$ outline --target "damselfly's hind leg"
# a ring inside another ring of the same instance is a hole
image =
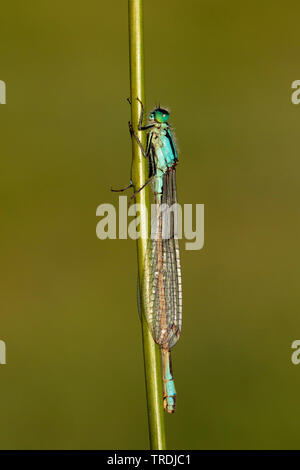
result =
[[[130,183],[127,187],[119,189],[115,189],[111,188],[111,191],[114,192],[123,192],[131,188],[132,186],[133,188],[133,185],[131,181]]]
[[[153,181],[154,177],[154,176],[152,177],[146,181],[147,182],[143,185],[137,190],[133,193],[129,200],[129,202],[136,197],[137,194],[141,191],[149,184]],[[111,191],[114,192],[123,192],[129,189],[134,187],[132,183],[132,181],[127,187],[119,189],[115,189],[111,188]]]
[[[150,178],[146,181],[146,183],[141,186],[138,190],[134,192],[132,196],[130,197],[130,201],[134,198],[135,198],[137,194],[141,191],[149,184],[153,181],[154,177],[154,176]]]

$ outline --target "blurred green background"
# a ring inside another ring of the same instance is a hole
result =
[[[7,104],[0,107],[1,147],[0,172],[1,255],[0,338],[7,344],[7,365],[0,366],[0,445],[2,449],[114,449],[147,448],[148,444],[141,337],[136,304],[136,250],[134,240],[97,240],[96,235],[96,207],[102,203],[117,203],[118,197],[110,192],[110,186],[124,186],[130,177],[131,147],[128,131],[129,107],[126,101],[129,91],[127,13],[127,1],[14,0],[2,4],[0,24],[0,79],[7,83]],[[291,364],[291,342],[300,337],[299,318],[300,297],[299,286],[299,128],[300,106],[291,105],[291,82],[299,78],[299,1],[256,0],[249,2],[217,0],[160,1],[145,1],[145,44],[147,109],[159,102],[170,107],[180,151],[178,186],[180,203],[205,203],[205,247],[200,251],[182,251],[184,294],[184,325],[182,337],[173,355],[178,397],[178,412],[166,417],[168,448],[194,449],[299,448],[300,407],[299,403],[300,367]]]

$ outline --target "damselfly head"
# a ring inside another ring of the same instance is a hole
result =
[[[164,109],[159,107],[152,111],[149,116],[149,121],[155,121],[159,123],[164,123],[168,121],[169,117],[169,113],[168,111]]]

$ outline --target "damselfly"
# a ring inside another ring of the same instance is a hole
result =
[[[149,177],[145,184],[134,193],[134,196],[152,181],[155,206],[155,218],[152,217],[151,237],[148,241],[148,245],[142,284],[143,310],[149,327],[154,340],[160,347],[162,354],[163,386],[163,400],[165,410],[170,413],[174,413],[176,406],[176,392],[172,370],[171,355],[170,349],[177,343],[181,332],[182,318],[182,292],[180,258],[176,227],[176,215],[177,203],[175,169],[178,162],[178,157],[168,121],[170,113],[165,109],[158,107],[151,112],[148,118],[149,123],[143,127],[143,119],[144,111],[142,102],[138,99],[141,106],[141,112],[138,126],[138,130],[147,132],[147,145],[145,149],[130,124],[131,135],[137,140],[144,156],[148,159],[149,169]]]

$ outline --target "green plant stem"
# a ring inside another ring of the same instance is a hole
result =
[[[162,450],[166,448],[163,404],[162,395],[162,381],[160,349],[155,343],[148,328],[144,313],[141,311],[142,334],[144,358],[147,403],[150,444],[150,448],[154,450]],[[143,25],[143,0],[128,0],[129,22],[130,73],[131,103],[131,122],[145,149],[145,133],[137,130],[140,109],[140,105],[136,99],[137,97],[145,104],[144,79]],[[139,289],[138,295],[143,296],[143,289],[140,281],[144,273],[147,250],[148,231],[150,227],[150,205],[149,190],[147,186],[143,191],[139,192],[136,197],[136,203],[140,205],[140,231],[141,235],[137,242]],[[134,137],[132,143],[132,180],[135,190],[140,188],[145,182],[148,176],[147,161],[144,157]],[[141,298],[138,302],[142,309],[143,303]]]

